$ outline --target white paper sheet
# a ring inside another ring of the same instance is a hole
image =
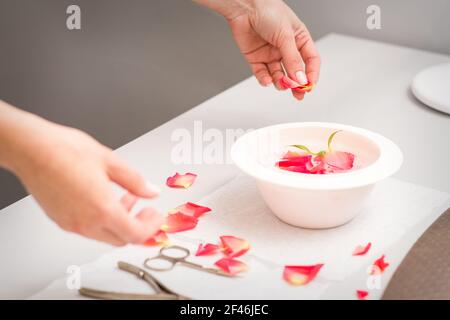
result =
[[[409,229],[437,213],[450,198],[450,194],[393,179],[387,179],[377,185],[361,214],[348,224],[337,228],[325,230],[307,230],[290,226],[277,219],[264,204],[257,190],[253,180],[245,176],[239,176],[197,203],[213,208],[213,212],[201,219],[197,229],[172,236],[172,243],[186,246],[194,252],[199,242],[217,242],[221,235],[233,235],[243,237],[251,243],[252,249],[242,258],[250,267],[250,271],[235,279],[224,278],[179,266],[169,272],[152,272],[158,278],[174,290],[196,299],[317,299],[332,285],[343,280],[361,268],[366,268],[390,246],[407,233]],[[99,289],[127,292],[150,293],[151,289],[145,283],[133,276],[116,268],[117,261],[122,260],[141,266],[144,259],[157,253],[158,248],[147,248],[139,246],[129,246],[116,250],[82,267],[82,285]],[[323,262],[325,265],[315,280],[306,286],[300,287],[291,286],[282,280],[283,265],[305,265]],[[75,299],[80,298],[76,291],[67,289],[65,277],[54,282],[44,290],[32,297],[36,299],[61,298]],[[351,255],[355,246],[359,244],[363,245],[370,241],[373,246],[367,255],[355,257]],[[191,257],[192,261],[211,266],[218,257]]]

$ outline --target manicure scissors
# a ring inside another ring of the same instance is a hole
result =
[[[80,294],[88,297],[101,299],[124,300],[189,300],[190,298],[177,293],[167,287],[145,270],[125,262],[119,260],[118,265],[119,269],[132,273],[146,282],[155,290],[156,294],[144,294],[126,293],[106,291],[83,287],[78,290]]]
[[[197,270],[206,272],[222,276],[231,277],[231,275],[219,269],[211,268],[200,265],[186,260],[190,253],[189,249],[176,245],[171,245],[173,246],[162,247],[159,252],[159,254],[151,258],[147,258],[144,262],[144,266],[149,269],[155,271],[165,271],[172,270],[176,264],[180,264]]]

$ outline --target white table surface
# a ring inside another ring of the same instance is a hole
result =
[[[165,191],[164,182],[166,177],[176,171],[195,171],[203,181],[201,189],[194,187],[188,192],[165,192],[153,204],[162,211],[184,201],[199,199],[231,179],[238,171],[233,165],[176,165],[171,162],[171,149],[176,143],[170,140],[174,129],[185,128],[192,131],[194,121],[202,120],[203,129],[212,128],[223,130],[233,128],[256,128],[277,123],[300,121],[319,121],[336,122],[363,127],[376,131],[392,139],[401,147],[405,157],[404,165],[395,177],[450,193],[450,148],[448,142],[450,135],[450,116],[425,107],[412,96],[409,88],[411,80],[418,71],[432,65],[450,61],[450,56],[443,55],[339,35],[331,34],[316,42],[323,61],[321,79],[316,89],[301,104],[292,98],[288,92],[279,93],[272,88],[261,88],[252,77],[240,83],[185,113],[118,149],[117,153],[137,169],[149,180],[161,185]],[[52,280],[65,276],[67,267],[72,264],[81,265],[112,249],[112,247],[62,231],[46,217],[31,197],[27,197],[0,211],[0,251],[2,255],[0,278],[0,298],[25,298],[42,289]],[[404,256],[413,241],[423,230],[419,230],[391,249],[390,256],[399,260]],[[354,293],[354,285],[343,286],[332,288],[326,297],[333,298]]]

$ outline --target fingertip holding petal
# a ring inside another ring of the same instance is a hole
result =
[[[167,233],[161,230],[157,232],[156,235],[146,240],[144,243],[145,246],[159,246],[157,245],[168,246],[170,243],[170,241],[167,235]]]
[[[306,92],[310,92],[314,87],[314,83],[309,82],[303,85],[286,76],[284,76],[279,80],[279,84],[281,88],[286,89],[291,89],[296,92],[302,93]]]
[[[239,260],[231,258],[223,258],[214,263],[216,266],[222,270],[230,275],[235,275],[239,273],[247,271],[248,269],[247,265],[243,262]]]
[[[192,173],[187,173],[183,175],[182,175],[177,172],[175,175],[167,178],[166,183],[167,186],[173,188],[182,188],[186,189],[188,188],[195,182],[197,175]]]
[[[281,87],[285,89],[290,89],[295,88],[300,86],[301,85],[297,82],[286,76],[283,76],[279,81]]]
[[[303,266],[285,266],[283,273],[283,278],[289,283],[293,285],[305,285],[312,281],[317,275],[324,264],[315,264],[317,265]]]
[[[368,252],[371,247],[371,242],[369,242],[364,246],[358,245],[354,250],[352,254],[354,256],[359,256],[364,255]]]
[[[161,230],[168,233],[175,233],[189,230],[193,229],[197,226],[198,220],[196,217],[190,216],[180,213],[174,213],[176,214],[171,214],[166,217],[165,225],[164,223],[161,227]]]

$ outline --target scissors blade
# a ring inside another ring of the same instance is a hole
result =
[[[120,269],[134,274],[145,281],[159,294],[165,294],[174,295],[178,297],[178,299],[185,300],[191,299],[187,297],[177,293],[170,289],[152,275],[146,271],[138,267],[123,261],[119,261],[118,266]]]
[[[180,260],[179,263],[181,263],[184,265],[197,270],[203,271],[214,274],[227,277],[234,277],[234,276],[222,270],[208,267],[203,266],[199,264],[194,263],[184,260]]]
[[[84,296],[92,298],[100,299],[115,300],[179,300],[179,296],[171,294],[162,293],[152,294],[144,294],[124,293],[108,291],[99,290],[95,289],[83,287],[79,289],[79,293]]]

